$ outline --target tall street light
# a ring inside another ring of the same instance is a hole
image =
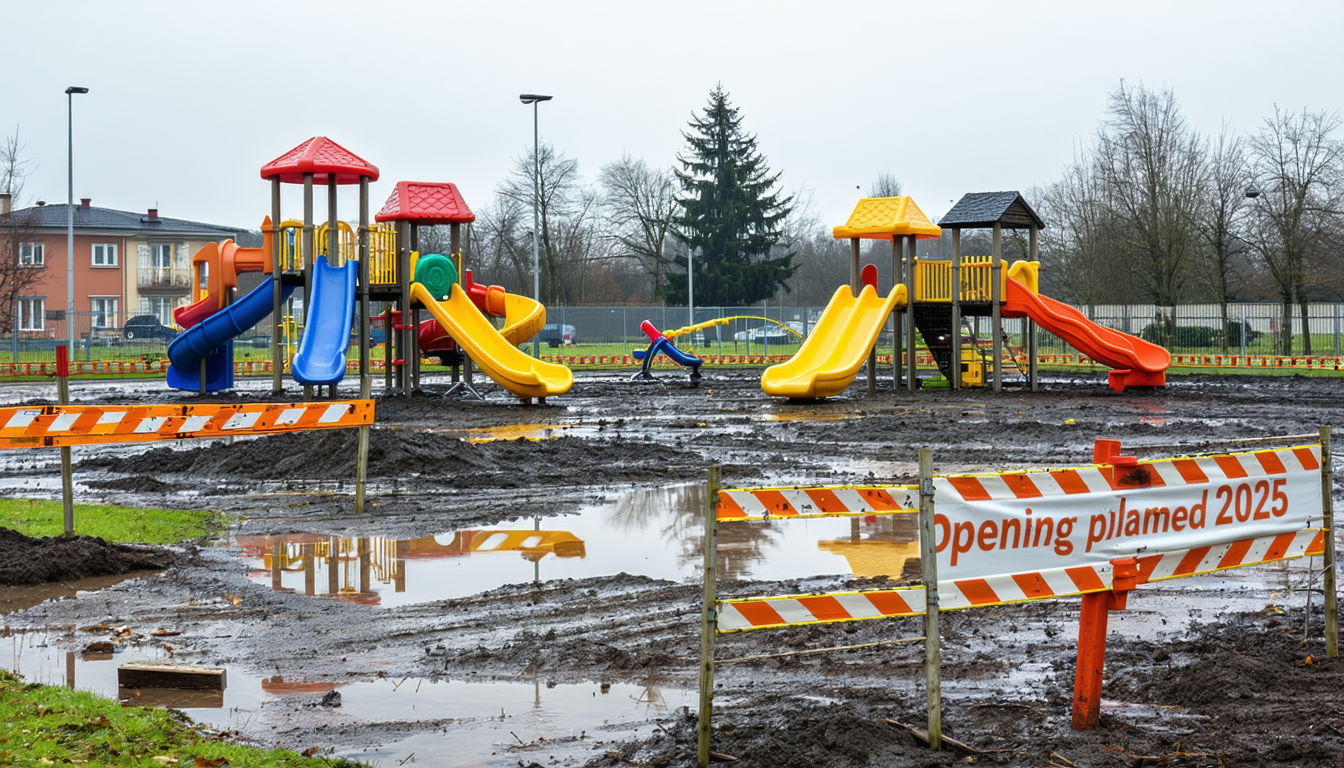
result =
[[[73,200],[73,121],[72,114],[73,95],[89,93],[88,87],[70,86],[65,91],[68,98],[68,179],[67,220],[67,302],[66,319],[68,335],[68,353],[73,355],[75,348],[75,323],[74,275]]]
[[[521,94],[519,98],[524,105],[534,105],[534,206],[533,251],[534,283],[534,299],[540,304],[539,275],[539,207],[540,193],[539,189],[540,173],[538,103],[553,99],[551,95],[529,94]],[[539,358],[539,336],[533,336],[533,348],[534,358]]]

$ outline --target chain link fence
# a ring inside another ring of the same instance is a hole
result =
[[[677,338],[678,346],[710,354],[791,354],[818,321],[824,307],[768,304],[751,306],[715,307],[654,306],[549,307],[547,329],[541,335],[543,353],[573,354],[626,354],[649,343],[640,326],[646,319],[661,332],[723,318],[726,322]],[[1306,347],[1302,319],[1296,309],[1292,324],[1293,349],[1286,351],[1281,346],[1282,307],[1274,303],[1236,303],[1228,306],[1226,325],[1217,304],[1197,304],[1160,307],[1153,305],[1102,305],[1077,307],[1093,322],[1152,341],[1176,354],[1303,355]],[[162,360],[177,329],[137,316],[127,318],[82,311],[74,314],[75,340],[70,359],[78,361]],[[64,311],[46,312],[40,323],[32,318],[0,335],[0,362],[53,362],[57,343],[69,338]],[[1344,354],[1344,303],[1311,303],[1307,325],[1312,355],[1337,356]],[[235,341],[235,360],[269,359],[269,317]],[[1070,345],[1038,326],[1037,344],[1039,353],[1069,353]],[[1004,330],[1010,347],[1025,346],[1025,320],[1005,319]],[[966,318],[965,332],[989,344],[989,318]],[[887,322],[879,339],[879,350],[892,348],[891,321]],[[288,340],[296,344],[302,329],[292,329]]]

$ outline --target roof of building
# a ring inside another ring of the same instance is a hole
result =
[[[108,208],[74,206],[74,226],[76,230],[125,230],[129,232],[153,234],[195,235],[234,238],[250,230],[181,219],[158,216],[150,217],[148,213],[122,211]],[[14,223],[23,227],[64,229],[67,225],[67,206],[63,204],[50,204],[15,210],[8,216]]]
[[[328,184],[329,174],[334,174],[338,185],[357,184],[361,176],[367,176],[371,182],[379,178],[379,169],[328,138],[319,136],[311,138],[263,166],[260,177],[266,180],[277,175],[283,183],[303,183],[305,173],[313,173],[313,185],[324,186]]]
[[[469,223],[475,220],[474,214],[467,205],[455,184],[446,182],[414,182],[402,181],[397,183],[385,204],[375,217],[376,222],[409,221],[421,224],[438,224]]]
[[[1038,229],[1044,228],[1045,224],[1017,190],[1000,192],[967,193],[938,221],[941,227],[972,228],[991,227],[997,223],[1007,228],[1029,228],[1034,225]]]
[[[940,237],[940,227],[932,224],[910,196],[897,196],[878,198],[864,198],[859,201],[845,225],[833,228],[833,236],[837,239],[852,238],[890,240],[896,236],[914,236],[923,239]]]

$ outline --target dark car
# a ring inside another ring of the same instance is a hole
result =
[[[163,325],[155,315],[138,315],[127,319],[123,325],[122,335],[125,340],[154,339],[171,340],[177,336],[177,331],[170,327]]]
[[[538,340],[554,348],[562,345],[571,346],[577,343],[577,338],[574,326],[566,324],[546,324],[538,335]]]

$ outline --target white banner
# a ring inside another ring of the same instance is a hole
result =
[[[1318,445],[1195,459],[1173,459],[1116,467],[1096,467],[990,475],[939,476],[935,478],[935,538],[940,582],[1102,564],[1118,558],[1161,554],[1301,531],[1321,523],[1322,493]]]

